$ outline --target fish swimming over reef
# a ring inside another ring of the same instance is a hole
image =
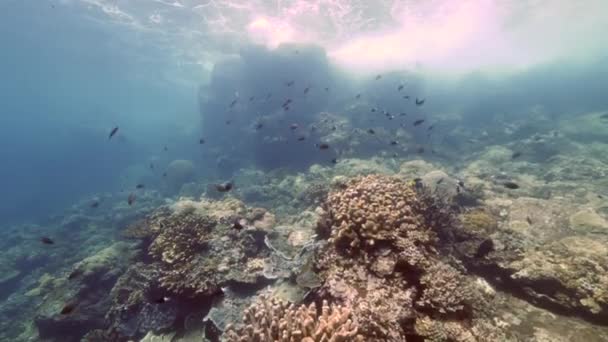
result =
[[[233,186],[232,182],[225,182],[227,183],[215,184],[215,189],[219,192],[226,192],[230,191],[233,187]]]
[[[135,194],[134,193],[130,193],[127,200],[129,206],[130,206],[135,202],[136,198]]]
[[[111,131],[109,135],[108,140],[109,140],[118,132],[119,128],[119,126],[115,126]]]
[[[416,98],[415,103],[417,106],[421,106],[425,103],[425,99],[420,99]]]
[[[55,243],[54,242],[51,238],[44,236],[45,237],[41,237],[40,240],[43,244],[51,245]]]
[[[425,120],[424,119],[420,119],[418,120],[417,120],[413,122],[413,126],[418,126],[423,123],[424,123]]]

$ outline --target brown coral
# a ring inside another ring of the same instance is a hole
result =
[[[363,337],[358,334],[358,326],[351,318],[351,311],[347,308],[335,305],[330,305],[324,300],[319,314],[314,304],[297,306],[278,299],[263,296],[259,302],[252,305],[244,311],[243,324],[237,328],[231,326],[227,327],[224,340],[228,342],[260,342],[287,341],[318,342],[363,341]]]
[[[429,309],[440,314],[446,314],[463,312],[469,308],[469,304],[472,300],[472,290],[466,279],[462,274],[452,267],[441,262],[437,262],[426,270],[426,273],[421,277],[420,282],[423,288],[422,297],[417,301],[417,305],[422,308]]]
[[[420,218],[414,209],[417,200],[416,193],[411,184],[392,177],[377,175],[371,175],[350,180],[343,190],[330,193],[326,205],[329,213],[330,241],[350,252],[354,252],[360,249],[372,249],[377,243],[388,242],[394,243],[400,238],[406,238],[414,232],[420,232],[423,228],[420,223]],[[422,239],[427,240],[432,240],[432,234],[429,230]],[[413,238],[418,239],[419,235]]]

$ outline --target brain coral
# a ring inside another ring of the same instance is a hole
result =
[[[284,301],[263,296],[259,302],[252,305],[244,311],[243,324],[237,328],[228,325],[224,339],[228,342],[251,342],[284,341],[318,342],[325,341],[363,341],[363,337],[358,334],[358,325],[350,319],[350,309],[339,306],[330,305],[324,300],[319,314],[314,303],[308,306],[304,305],[297,307]]]

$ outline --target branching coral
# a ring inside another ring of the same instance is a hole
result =
[[[286,341],[319,342],[363,341],[363,337],[358,334],[358,325],[351,320],[351,311],[347,308],[329,304],[324,300],[319,314],[314,304],[297,306],[275,298],[262,297],[258,303],[254,304],[244,311],[243,323],[238,329],[228,325],[225,335],[225,342],[259,342]]]
[[[354,252],[360,249],[370,249],[380,242],[387,242],[394,243],[400,238],[407,238],[409,233],[421,231],[420,218],[413,208],[417,200],[416,193],[411,185],[396,178],[377,175],[371,175],[354,179],[348,182],[345,189],[330,193],[326,205],[330,218],[327,222],[330,226],[330,241],[350,252]],[[428,232],[423,240],[431,240],[432,233]]]
[[[423,288],[422,296],[417,302],[418,306],[425,309],[429,309],[440,314],[446,314],[462,312],[468,309],[468,305],[472,299],[472,290],[466,279],[462,274],[452,267],[441,262],[436,262],[435,264],[426,269],[426,273],[421,277],[420,282]]]

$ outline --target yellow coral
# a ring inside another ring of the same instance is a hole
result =
[[[497,229],[497,222],[496,218],[484,210],[478,209],[467,212],[460,217],[465,230],[476,233],[491,233]]]

